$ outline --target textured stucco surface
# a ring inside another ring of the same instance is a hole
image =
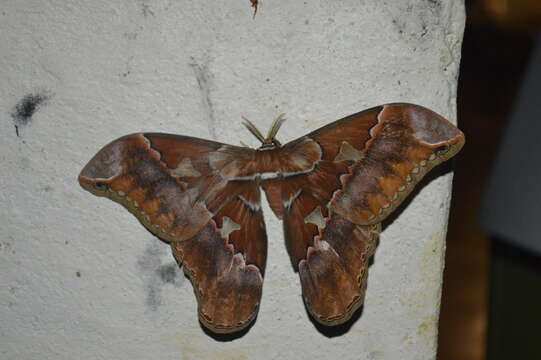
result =
[[[243,337],[227,342],[217,341],[200,330],[192,287],[174,262],[167,245],[154,238],[129,214],[116,203],[84,193],[75,180],[82,166],[102,145],[124,134],[142,131],[170,132],[256,146],[256,141],[239,123],[242,114],[265,130],[279,113],[286,112],[288,119],[278,137],[285,142],[338,118],[381,103],[404,101],[422,104],[455,121],[456,84],[464,19],[463,1],[419,0],[263,1],[254,20],[249,0],[215,2],[180,0],[30,0],[24,1],[6,0],[0,10],[0,160],[0,358],[5,359],[327,359],[434,359],[436,348],[436,336],[447,217],[452,173],[442,171],[423,186],[384,230],[370,270],[365,309],[349,330],[334,335],[320,332],[309,319],[300,296],[300,284],[288,261],[279,222],[265,206],[269,243],[268,269],[258,321]]]

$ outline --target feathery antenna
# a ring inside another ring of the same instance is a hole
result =
[[[275,138],[280,128],[286,119],[284,112],[275,119],[266,137],[265,138],[262,134],[252,122],[243,116],[242,117],[243,121],[243,125],[257,138],[262,142],[262,147],[280,146],[280,142],[277,140]]]
[[[265,139],[263,135],[262,134],[253,123],[243,116],[242,117],[243,121],[243,125],[257,138],[263,143],[265,142]]]
[[[272,142],[277,134],[277,133],[282,125],[285,121],[286,120],[285,115],[286,114],[282,113],[274,120],[273,124],[268,133],[266,140],[270,142]]]

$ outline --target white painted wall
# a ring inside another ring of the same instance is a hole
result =
[[[153,238],[130,214],[113,202],[93,196],[79,188],[75,178],[84,164],[101,146],[121,135],[141,131],[170,132],[256,146],[256,141],[241,125],[240,116],[246,116],[265,130],[281,111],[289,118],[279,135],[281,141],[288,141],[333,120],[377,104],[399,101],[415,102],[431,108],[454,121],[457,74],[464,21],[463,1],[425,0],[263,1],[254,20],[249,0],[211,1],[177,0],[5,0],[0,9],[0,309],[0,358],[5,359],[350,359],[434,359],[436,348],[436,336],[451,179],[450,173],[435,178],[419,192],[382,235],[370,272],[365,310],[349,330],[335,337],[321,333],[309,319],[302,303],[298,278],[291,268],[283,242],[280,224],[265,207],[270,246],[262,306],[256,324],[242,337],[230,342],[217,341],[203,332],[198,323],[192,287],[175,265],[168,246]],[[46,99],[27,120],[20,101]]]

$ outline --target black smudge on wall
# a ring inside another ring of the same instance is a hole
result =
[[[203,62],[197,62],[194,57],[191,58],[192,62],[188,65],[193,69],[194,73],[201,95],[204,108],[207,114],[208,121],[209,134],[213,140],[217,139],[216,122],[213,103],[211,97],[211,89],[213,80],[210,72],[209,65],[209,60],[207,59]]]
[[[28,125],[32,120],[34,113],[41,107],[46,104],[47,100],[49,99],[49,95],[45,93],[36,93],[38,92],[25,95],[14,107],[11,113],[15,128],[17,137],[19,134],[19,128]]]
[[[162,265],[156,270],[158,274],[158,275],[163,283],[175,284],[177,282],[177,278],[183,274],[179,274],[179,267],[176,262],[175,262],[167,264],[163,265]]]
[[[168,247],[154,238],[152,241],[145,249],[144,253],[138,259],[137,264],[141,274],[143,276],[146,289],[146,296],[145,303],[150,310],[155,311],[164,303],[162,295],[163,288],[170,285],[177,287],[181,287],[185,280],[185,276],[176,262],[172,259],[172,255],[167,251]],[[166,261],[170,259],[173,261]]]

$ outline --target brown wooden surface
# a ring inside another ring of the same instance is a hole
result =
[[[468,2],[468,20],[464,39],[458,98],[458,122],[468,139],[467,143],[455,164],[454,194],[450,217],[440,321],[438,360],[486,360],[486,343],[488,319],[488,288],[490,238],[477,225],[477,211],[498,146],[498,142],[505,128],[531,49],[533,37],[538,26],[541,13],[541,4],[538,0],[530,1],[483,0]]]

